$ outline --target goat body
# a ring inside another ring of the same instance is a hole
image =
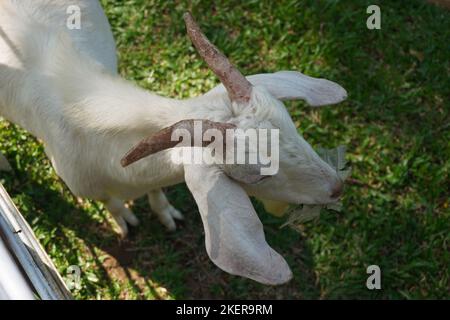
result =
[[[43,141],[46,151],[56,171],[75,195],[101,200],[113,197],[128,199],[139,197],[149,191],[184,181],[182,167],[171,164],[168,153],[157,155],[158,159],[144,160],[132,167],[123,170],[120,164],[120,158],[131,146],[144,137],[179,120],[198,114],[200,118],[215,117],[211,105],[202,112],[200,99],[181,101],[161,97],[147,92],[119,78],[117,72],[115,46],[108,22],[100,6],[96,1],[7,0],[0,3],[0,74],[2,81],[0,92],[0,115],[19,125]],[[69,30],[66,25],[67,15],[66,8],[74,3],[80,6],[82,14],[81,30]]]
[[[133,199],[147,194],[152,208],[162,223],[171,230],[175,229],[173,218],[182,219],[182,215],[168,203],[160,188],[186,181],[199,206],[205,228],[208,254],[217,265],[231,273],[246,276],[264,283],[277,284],[289,280],[291,274],[283,258],[265,243],[262,226],[245,193],[273,200],[294,203],[322,203],[331,201],[341,183],[336,174],[299,135],[281,100],[304,99],[311,105],[335,104],[346,98],[345,90],[331,81],[312,78],[296,72],[282,72],[249,76],[246,82],[236,70],[232,77],[246,86],[244,100],[237,104],[229,90],[234,86],[222,79],[224,84],[199,97],[183,100],[162,97],[137,87],[118,76],[114,41],[108,21],[98,1],[90,0],[1,0],[0,5],[0,115],[25,129],[43,141],[46,153],[57,173],[75,195],[103,201],[120,226],[122,235],[127,233],[127,222],[135,226],[138,222],[131,211],[124,206],[124,200]],[[231,179],[233,175],[214,168],[203,167],[201,172],[210,177],[213,185],[196,177],[197,170],[172,161],[172,150],[161,151],[126,168],[121,167],[121,157],[134,145],[142,139],[179,121],[188,119],[202,119],[235,124],[238,128],[276,128],[280,130],[280,173],[256,185],[239,184]],[[235,219],[246,216],[246,224],[235,229],[231,223],[219,238],[221,221],[219,209],[223,205]],[[81,29],[68,29],[68,8],[76,5],[81,11]],[[222,203],[221,196],[229,189],[235,196]],[[201,54],[214,70],[214,60]],[[253,237],[257,239],[250,245],[245,244]],[[189,21],[191,29],[196,27],[194,22]],[[208,45],[204,40],[199,46]]]

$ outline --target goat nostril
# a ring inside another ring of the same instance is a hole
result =
[[[343,193],[343,189],[344,187],[342,182],[339,182],[335,184],[331,191],[331,198],[335,199],[339,198],[342,194]]]

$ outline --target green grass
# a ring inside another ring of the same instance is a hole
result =
[[[184,184],[167,189],[171,202],[185,213],[187,219],[174,234],[167,234],[153,216],[149,217],[149,206],[142,198],[134,203],[134,209],[142,223],[125,242],[121,242],[109,226],[111,220],[100,203],[76,199],[56,176],[44,154],[42,145],[19,128],[4,121],[0,121],[0,148],[14,168],[13,173],[1,173],[1,180],[64,276],[68,265],[79,265],[82,270],[82,289],[73,293],[77,299],[118,298],[137,299],[220,298],[390,298],[450,298],[450,210],[449,206],[450,134],[449,122],[450,72],[450,12],[421,1],[381,1],[382,30],[366,29],[366,7],[374,1],[225,1],[221,4],[203,1],[182,2],[137,0],[132,1],[104,0],[103,4],[112,26],[118,47],[121,75],[145,88],[172,97],[191,97],[211,89],[218,81],[198,57],[185,34],[182,15],[186,9],[191,9],[208,36],[247,74],[290,69],[336,81],[345,87],[349,94],[348,100],[340,105],[313,110],[300,101],[286,104],[300,131],[313,146],[334,147],[340,144],[348,145],[348,156],[353,168],[352,178],[359,182],[348,186],[343,200],[345,209],[337,214],[324,214],[318,220],[305,224],[299,232],[279,228],[285,220],[269,216],[255,200],[255,205],[264,223],[268,242],[287,259],[294,273],[294,280],[282,287],[268,287],[224,273],[209,261],[204,248],[201,221],[194,202]],[[366,266],[378,264],[382,272],[382,291],[366,290]]]

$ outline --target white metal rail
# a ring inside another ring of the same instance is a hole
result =
[[[54,265],[36,238],[31,228],[13,203],[3,186],[0,183],[0,299],[32,299],[55,300],[72,299],[71,295],[64,282]]]

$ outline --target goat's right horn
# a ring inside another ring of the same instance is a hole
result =
[[[161,151],[175,147],[180,143],[180,141],[172,140],[172,135],[175,130],[180,129],[184,129],[188,131],[191,137],[190,146],[194,146],[195,141],[191,138],[195,136],[194,129],[196,122],[201,123],[202,137],[205,132],[210,129],[216,129],[222,132],[224,138],[227,129],[236,129],[235,125],[228,123],[215,122],[203,119],[201,120],[187,119],[189,120],[182,120],[172,125],[161,130],[153,135],[142,140],[127,153],[121,160],[121,165],[125,167],[143,158]],[[203,147],[207,146],[210,142],[202,140],[202,145]]]
[[[235,66],[233,66],[226,56],[215,47],[202,32],[200,28],[192,16],[190,12],[186,12],[183,17],[186,25],[187,33],[198,52],[208,65],[212,71],[216,74],[226,89],[231,100],[240,103],[248,102],[250,98],[252,87],[251,83],[245,78]]]

